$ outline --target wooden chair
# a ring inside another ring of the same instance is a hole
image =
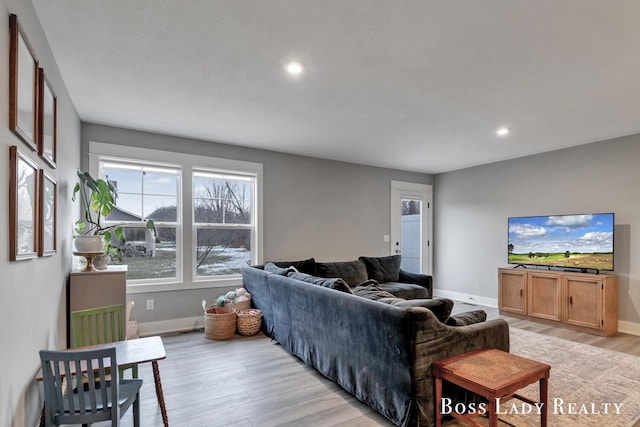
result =
[[[45,405],[45,426],[58,426],[64,424],[81,424],[85,426],[95,422],[111,420],[111,427],[119,426],[121,417],[133,404],[133,413],[134,427],[139,427],[140,423],[139,391],[142,385],[142,379],[106,379],[108,367],[117,365],[115,347],[95,350],[40,351],[40,356],[43,376]],[[88,366],[95,370],[95,379],[75,388],[67,373],[74,372],[81,374]]]
[[[75,311],[71,313],[71,317],[73,336],[72,347],[80,347],[126,340],[125,328],[124,306],[121,304],[114,305]],[[133,378],[138,378],[138,367],[135,365],[131,367]],[[123,373],[127,368],[122,368],[119,370],[120,378],[123,378]]]

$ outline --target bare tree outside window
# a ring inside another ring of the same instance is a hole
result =
[[[195,173],[193,180],[194,221],[196,229],[196,268],[198,276],[210,276],[230,274],[239,274],[241,266],[249,263],[251,258],[252,213],[253,207],[253,181],[249,179],[202,173]]]

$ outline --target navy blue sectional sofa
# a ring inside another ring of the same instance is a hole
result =
[[[287,350],[399,426],[433,426],[435,422],[433,378],[431,372],[431,363],[451,356],[486,347],[509,351],[509,325],[503,320],[486,321],[477,312],[457,317],[449,317],[450,307],[430,298],[418,298],[414,307],[409,299],[404,306],[401,299],[383,289],[374,279],[368,279],[359,286],[349,286],[347,281],[339,277],[323,278],[288,268],[267,264],[269,271],[264,266],[244,267],[242,271],[244,286],[252,295],[252,304],[263,312],[263,332],[278,342]],[[383,298],[368,299],[367,294],[383,294]],[[468,399],[473,397],[451,395],[455,399]],[[434,312],[428,308],[429,299],[434,306]],[[279,264],[294,266],[295,262]],[[429,286],[428,297],[433,294]]]

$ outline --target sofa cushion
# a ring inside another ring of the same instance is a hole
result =
[[[283,276],[287,276],[287,274],[291,271],[295,271],[290,267],[285,268],[279,267],[275,264],[271,262],[268,262],[264,264],[264,270],[269,272]]]
[[[430,294],[428,290],[422,286],[414,284],[403,283],[397,282],[387,282],[380,284],[381,288],[391,293],[397,297],[405,299],[426,299],[430,298]]]
[[[391,255],[393,256],[379,257],[360,257],[359,259],[365,264],[369,279],[374,279],[380,283],[389,282],[398,282],[401,260],[401,255]]]
[[[350,287],[355,287],[360,283],[368,279],[368,274],[365,264],[359,260],[353,260],[355,261],[341,262],[330,262],[326,263],[316,262],[316,272],[319,277],[330,278],[341,277]]]
[[[316,275],[316,263],[314,257],[309,259],[296,261],[273,261],[272,263],[279,267],[284,268],[293,267],[300,272],[312,275]]]
[[[353,294],[367,299],[382,302],[393,305],[398,302],[405,301],[405,300],[397,297],[381,288],[377,281],[373,280],[368,280],[361,283],[352,290]]]
[[[303,273],[297,272],[289,272],[287,276],[293,279],[336,290],[348,293],[352,293],[352,291],[348,284],[341,278],[322,278]]]

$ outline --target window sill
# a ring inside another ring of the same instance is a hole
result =
[[[200,289],[219,288],[238,288],[243,286],[242,277],[240,276],[209,280],[200,280],[196,282],[185,283],[183,282],[161,283],[151,283],[147,284],[143,283],[127,284],[127,293],[134,294],[156,292],[179,291],[196,290]]]

